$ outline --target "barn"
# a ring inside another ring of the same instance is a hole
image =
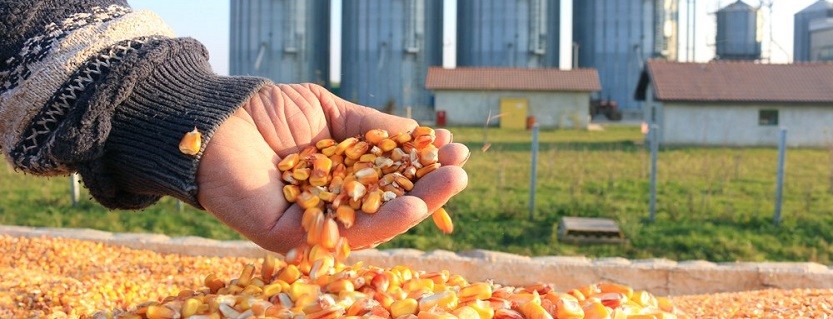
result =
[[[489,117],[494,118],[488,122],[507,128],[525,128],[528,119],[534,119],[543,128],[586,128],[589,123],[590,93],[602,90],[596,69],[585,69],[563,70],[548,68],[500,68],[472,67],[448,69],[436,67],[429,68],[425,84],[426,88],[433,91],[435,109],[438,114],[444,114],[447,124],[452,125],[484,125]]]
[[[683,63],[649,59],[642,73],[635,93],[636,99],[644,101],[644,118],[647,123],[656,124],[659,129],[659,140],[661,145],[754,146],[777,146],[779,132],[782,127],[787,129],[787,145],[793,147],[833,147],[833,63],[766,64],[751,62],[739,62]]]

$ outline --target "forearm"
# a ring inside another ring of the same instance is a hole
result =
[[[75,1],[1,2],[0,58],[5,61],[0,72],[0,137],[4,153],[18,170],[41,175],[56,175],[79,170],[90,192],[98,201],[110,208],[141,208],[153,203],[162,195],[173,195],[198,207],[195,174],[202,154],[191,156],[180,153],[177,146],[182,135],[195,127],[203,133],[204,141],[208,142],[216,128],[250,96],[269,81],[260,78],[220,77],[211,72],[204,47],[192,39],[172,39],[172,33],[153,12],[132,12],[123,1]]]

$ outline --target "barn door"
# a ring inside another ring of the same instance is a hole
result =
[[[525,98],[500,98],[500,109],[501,115],[499,119],[501,128],[520,129],[526,129],[526,120],[528,113],[528,100]]]

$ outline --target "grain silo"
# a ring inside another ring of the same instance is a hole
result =
[[[677,0],[585,0],[574,2],[573,38],[578,47],[578,66],[584,68],[594,68],[598,70],[602,89],[597,98],[615,101],[623,111],[637,111],[642,104],[634,99],[634,93],[645,62],[648,58],[664,58],[670,60],[677,60]]]
[[[559,67],[559,0],[517,0],[513,1],[497,0],[457,0],[457,66],[466,66],[517,67],[528,68]]]
[[[829,18],[833,16],[833,3],[824,0],[820,0],[815,3],[800,11],[794,15],[794,49],[793,53],[794,61],[802,61],[804,62],[811,61],[810,44],[810,24],[812,20]]]
[[[833,61],[833,18],[824,18],[811,21],[809,29],[810,33],[810,61]]]
[[[430,93],[424,88],[425,78],[429,66],[442,66],[442,27],[443,7],[442,0],[343,0],[342,53],[342,71],[340,93],[342,97],[354,102],[404,116],[406,107],[411,107],[414,118],[422,119],[430,118],[433,114]]]
[[[278,83],[296,83],[309,82],[327,85],[329,81],[329,26],[330,17],[329,0],[231,0],[230,15],[230,75],[252,75],[266,77]]]
[[[737,1],[717,11],[716,16],[717,20],[716,45],[716,53],[718,59],[731,60],[757,60],[761,58],[761,30],[759,26],[758,10],[740,0]]]

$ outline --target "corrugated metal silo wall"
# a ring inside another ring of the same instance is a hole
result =
[[[458,0],[457,25],[457,65],[479,67],[485,66],[498,67],[516,67],[529,68],[558,67],[559,57],[559,27],[560,1],[554,0]]]
[[[230,75],[252,75],[266,77],[278,83],[297,83],[310,82],[328,86],[329,80],[329,24],[330,18],[329,0],[231,0],[230,15]]]
[[[756,60],[761,58],[761,44],[758,38],[758,23],[757,19],[758,13],[753,7],[742,3],[736,3],[717,11],[716,53],[719,59],[740,60]]]
[[[598,97],[602,99],[614,99],[621,109],[638,110],[642,104],[634,99],[634,94],[643,64],[649,57],[659,54],[654,52],[655,48],[655,2],[648,0],[583,0],[574,2],[574,30],[573,39],[579,45],[578,63],[581,68],[597,68],[602,87]]]
[[[343,98],[364,105],[401,115],[405,114],[405,107],[412,107],[414,119],[431,119],[433,115],[433,106],[430,92],[424,88],[426,74],[429,66],[442,66],[442,0],[343,0],[342,71],[340,93]]]
[[[793,55],[794,61],[799,62],[799,61],[806,62],[810,61],[810,36],[809,25],[811,20],[828,17],[833,17],[833,6],[829,3],[820,1],[815,3],[794,15],[794,50]]]

